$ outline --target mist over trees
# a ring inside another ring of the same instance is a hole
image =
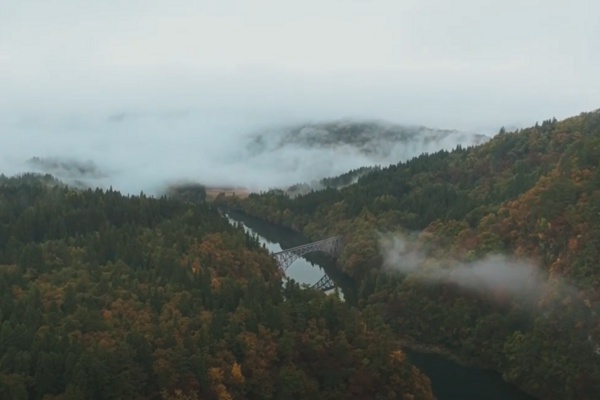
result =
[[[361,310],[377,310],[397,334],[409,343],[436,348],[473,364],[496,369],[508,380],[544,399],[566,400],[593,399],[600,391],[600,271],[597,267],[600,262],[600,110],[559,121],[550,119],[529,128],[509,132],[504,129],[487,143],[474,147],[440,151],[366,173],[352,185],[339,189],[327,188],[292,197],[283,191],[253,194],[244,199],[219,198],[224,205],[302,232],[314,239],[345,234],[345,246],[337,264],[360,285]]]

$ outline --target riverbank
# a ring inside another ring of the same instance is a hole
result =
[[[425,345],[405,337],[399,337],[399,341],[403,347],[418,353],[436,355],[460,365],[464,367],[475,368],[482,371],[489,371],[501,375],[503,380],[509,385],[511,385],[536,400],[545,400],[532,390],[504,379],[504,374],[492,365],[484,363],[480,360],[474,357],[467,358],[463,356],[462,357],[455,354],[442,346],[430,344]]]
[[[446,355],[426,346],[418,345],[413,348],[403,344],[403,350],[413,365],[417,367],[429,377],[434,395],[443,392],[448,399],[455,400],[459,399],[488,400],[539,400],[539,398],[523,390],[517,386],[504,381],[499,373],[494,370],[475,367],[463,362],[445,351],[440,351]]]
[[[399,341],[408,353],[413,353],[414,358],[421,364],[418,368],[428,375],[432,374],[436,376],[438,394],[436,394],[438,400],[482,400],[537,400],[538,398],[529,391],[520,388],[504,380],[499,372],[475,358],[469,359],[459,356],[441,346],[431,345],[424,345],[408,338],[399,337]],[[228,210],[228,215],[235,221],[242,222],[251,231],[270,243],[281,242],[281,248],[287,248],[306,243],[308,239],[302,233],[244,213],[237,210]],[[316,252],[316,262],[338,285],[341,281],[333,272],[337,267],[319,259]],[[344,294],[357,291],[357,283],[352,280],[342,282]],[[310,264],[302,264],[302,268],[310,268]],[[440,365],[445,366],[452,371],[445,371]],[[446,376],[459,375],[451,379]],[[300,263],[307,262],[301,259]],[[431,355],[436,357],[426,357]]]
[[[291,231],[308,239],[313,240],[319,240],[319,238],[312,238],[306,235],[302,230],[295,228],[291,226],[283,225],[279,223],[265,219],[259,216],[249,214],[244,210],[240,208],[233,207],[227,203],[220,203],[216,206],[228,212],[232,212],[262,221],[262,222],[276,226],[280,229],[283,229]],[[228,197],[233,197],[232,195]],[[236,196],[242,198],[244,197]]]

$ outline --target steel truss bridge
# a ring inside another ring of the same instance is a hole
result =
[[[295,247],[281,251],[282,252],[272,253],[275,259],[284,273],[294,261],[299,258],[308,253],[318,251],[323,252],[333,257],[337,256],[339,253],[343,244],[343,236],[337,236],[327,239],[318,241],[304,245]],[[335,286],[334,282],[325,274],[318,282],[313,285],[313,288],[324,291],[332,290]]]

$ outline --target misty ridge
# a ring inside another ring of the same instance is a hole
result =
[[[360,178],[371,172],[382,169],[380,166],[370,166],[368,167],[362,167],[354,169],[334,177],[328,177],[318,180],[314,180],[310,182],[297,183],[281,189],[272,189],[274,190],[278,190],[285,193],[292,198],[297,196],[306,194],[312,191],[321,190],[327,188],[341,189],[351,185],[357,183]]]
[[[52,175],[67,185],[78,188],[82,188],[93,187],[95,182],[108,178],[106,174],[100,170],[92,160],[84,161],[73,158],[60,159],[54,158],[44,158],[34,157],[26,161],[26,165],[30,167],[32,171]]]
[[[413,126],[396,124],[385,121],[365,121],[346,119],[344,120],[301,124],[299,125],[268,129],[263,132],[253,134],[251,143],[247,147],[251,154],[258,155],[268,152],[275,152],[290,146],[295,146],[308,149],[316,148],[333,149],[351,154],[355,152],[375,161],[379,160],[383,164],[395,163],[420,154],[454,147],[458,144],[465,146],[478,145],[490,139],[487,135],[444,129],[433,129],[422,126]]]
[[[322,178],[337,176],[365,167],[385,166],[403,161],[423,153],[455,148],[458,144],[468,146],[487,140],[487,136],[419,127],[410,127],[389,123],[345,120],[319,123],[286,122],[272,118],[235,118],[231,115],[172,111],[160,113],[114,113],[101,118],[79,117],[64,117],[47,120],[37,119],[25,120],[11,126],[0,148],[0,172],[9,175],[26,172],[48,173],[56,176],[70,185],[80,187],[112,187],[126,193],[160,194],[168,183],[182,180],[195,182],[214,187],[245,187],[255,191],[289,187],[294,184],[307,182],[310,189],[323,187]],[[355,175],[347,184],[357,180]]]
[[[422,249],[422,244],[406,235],[396,234],[380,234],[379,243],[384,262],[383,267],[386,272],[394,272],[409,276],[413,279],[432,284],[451,283],[468,290],[475,291],[491,296],[496,291],[507,293],[512,297],[534,301],[542,294],[548,281],[548,275],[537,265],[533,261],[502,254],[495,254],[470,262],[463,262],[456,260],[437,260],[427,254],[427,249]]]
[[[547,319],[553,312],[553,300],[547,301],[553,298],[561,301],[578,302],[587,313],[586,321],[593,327],[597,324],[598,318],[589,301],[582,295],[577,288],[560,275],[550,275],[532,260],[524,259],[505,254],[491,254],[471,262],[463,262],[456,260],[440,260],[428,255],[426,249],[422,249],[423,244],[408,235],[398,234],[379,234],[379,246],[383,259],[383,270],[387,273],[398,273],[421,283],[436,285],[449,283],[491,299],[499,300],[498,295],[505,299],[505,293],[512,299],[523,301],[534,308],[529,309]],[[595,342],[590,334],[586,338],[596,356],[600,356],[600,343]],[[557,296],[557,291],[563,295]]]

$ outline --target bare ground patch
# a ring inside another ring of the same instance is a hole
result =
[[[207,199],[214,200],[218,195],[222,193],[226,196],[237,196],[241,198],[245,198],[253,191],[248,188],[244,187],[206,187],[206,191]]]

